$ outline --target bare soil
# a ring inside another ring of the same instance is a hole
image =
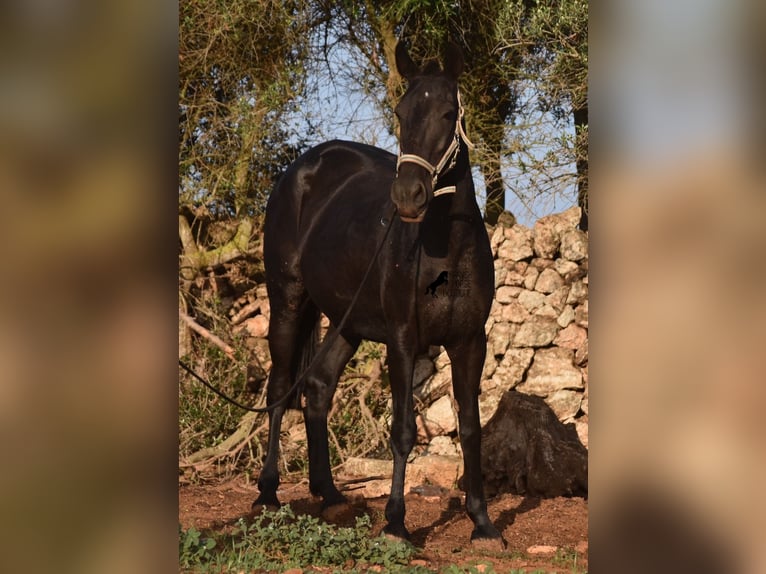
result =
[[[506,551],[476,547],[469,542],[473,524],[464,512],[462,491],[425,487],[406,495],[406,524],[412,536],[411,540],[421,551],[412,563],[437,570],[453,564],[464,566],[491,562],[496,572],[506,572],[513,569],[562,573],[586,573],[588,566],[588,503],[584,498],[559,498],[544,499],[504,494],[488,501],[489,515],[508,543]],[[179,520],[184,530],[192,526],[201,531],[225,531],[240,518],[251,516],[251,504],[258,494],[257,487],[241,478],[224,483],[200,485],[183,485],[179,487]],[[353,524],[353,516],[366,512],[372,520],[374,532],[378,534],[385,524],[384,511],[387,497],[363,498],[350,490],[345,492],[351,501],[350,510],[335,522]],[[310,495],[306,481],[295,483],[282,483],[278,494],[282,503],[289,503],[295,512],[321,516],[320,501]],[[555,548],[544,552],[546,546]]]

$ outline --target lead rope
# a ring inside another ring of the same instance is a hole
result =
[[[222,398],[241,409],[258,413],[270,412],[288,402],[295,391],[304,381],[305,376],[318,360],[324,355],[340,334],[356,303],[378,257],[386,241],[396,214],[396,207],[394,206],[387,220],[382,218],[381,222],[387,221],[386,230],[365,272],[360,284],[338,326],[322,341],[319,353],[315,355],[309,365],[285,394],[273,404],[259,408],[246,406],[231,398],[216,388],[198,374],[182,360],[178,361],[180,366],[209,389]]]

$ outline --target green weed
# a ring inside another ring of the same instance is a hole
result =
[[[260,570],[279,572],[292,568],[337,567],[346,572],[365,571],[371,566],[379,566],[383,572],[429,572],[425,570],[407,566],[417,550],[411,544],[370,536],[371,524],[368,516],[358,517],[354,527],[337,527],[312,516],[297,515],[286,505],[277,511],[264,511],[250,524],[240,519],[234,533],[228,536],[220,535],[213,539],[205,539],[194,529],[180,532],[180,561],[183,572],[230,571],[234,572]]]

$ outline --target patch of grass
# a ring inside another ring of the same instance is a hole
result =
[[[336,567],[345,572],[366,571],[372,566],[379,567],[380,572],[430,572],[423,568],[407,566],[417,550],[411,544],[370,536],[371,524],[368,516],[357,517],[355,527],[336,527],[311,516],[295,514],[288,504],[276,511],[264,511],[250,524],[240,519],[233,535],[204,538],[195,529],[180,532],[179,547],[181,569],[185,572],[240,571],[266,570],[272,572],[282,572],[291,568]]]
[[[494,568],[494,565],[490,562],[478,562],[474,564],[459,566],[453,564],[441,570],[440,574],[497,574],[497,572]]]
[[[182,570],[191,568],[203,564],[212,558],[213,554],[213,549],[216,545],[216,541],[211,538],[203,538],[200,532],[193,528],[184,531],[179,524],[179,564]]]
[[[586,574],[585,570],[578,566],[578,554],[573,548],[559,548],[551,560],[552,564],[558,567],[567,569],[567,572],[573,574]]]

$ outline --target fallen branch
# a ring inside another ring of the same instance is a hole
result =
[[[252,435],[258,413],[246,413],[242,418],[236,431],[219,444],[215,446],[204,448],[188,456],[185,461],[180,463],[180,467],[194,467],[210,463],[214,460],[233,454],[239,451]]]
[[[196,322],[188,315],[182,312],[179,312],[179,316],[191,329],[208,340],[223,351],[228,356],[233,359],[234,357],[234,349],[218,337],[205,328],[200,325]]]
[[[246,305],[231,317],[231,323],[235,325],[240,323],[249,316],[257,312],[261,308],[262,302],[261,300],[257,300],[253,302]]]

